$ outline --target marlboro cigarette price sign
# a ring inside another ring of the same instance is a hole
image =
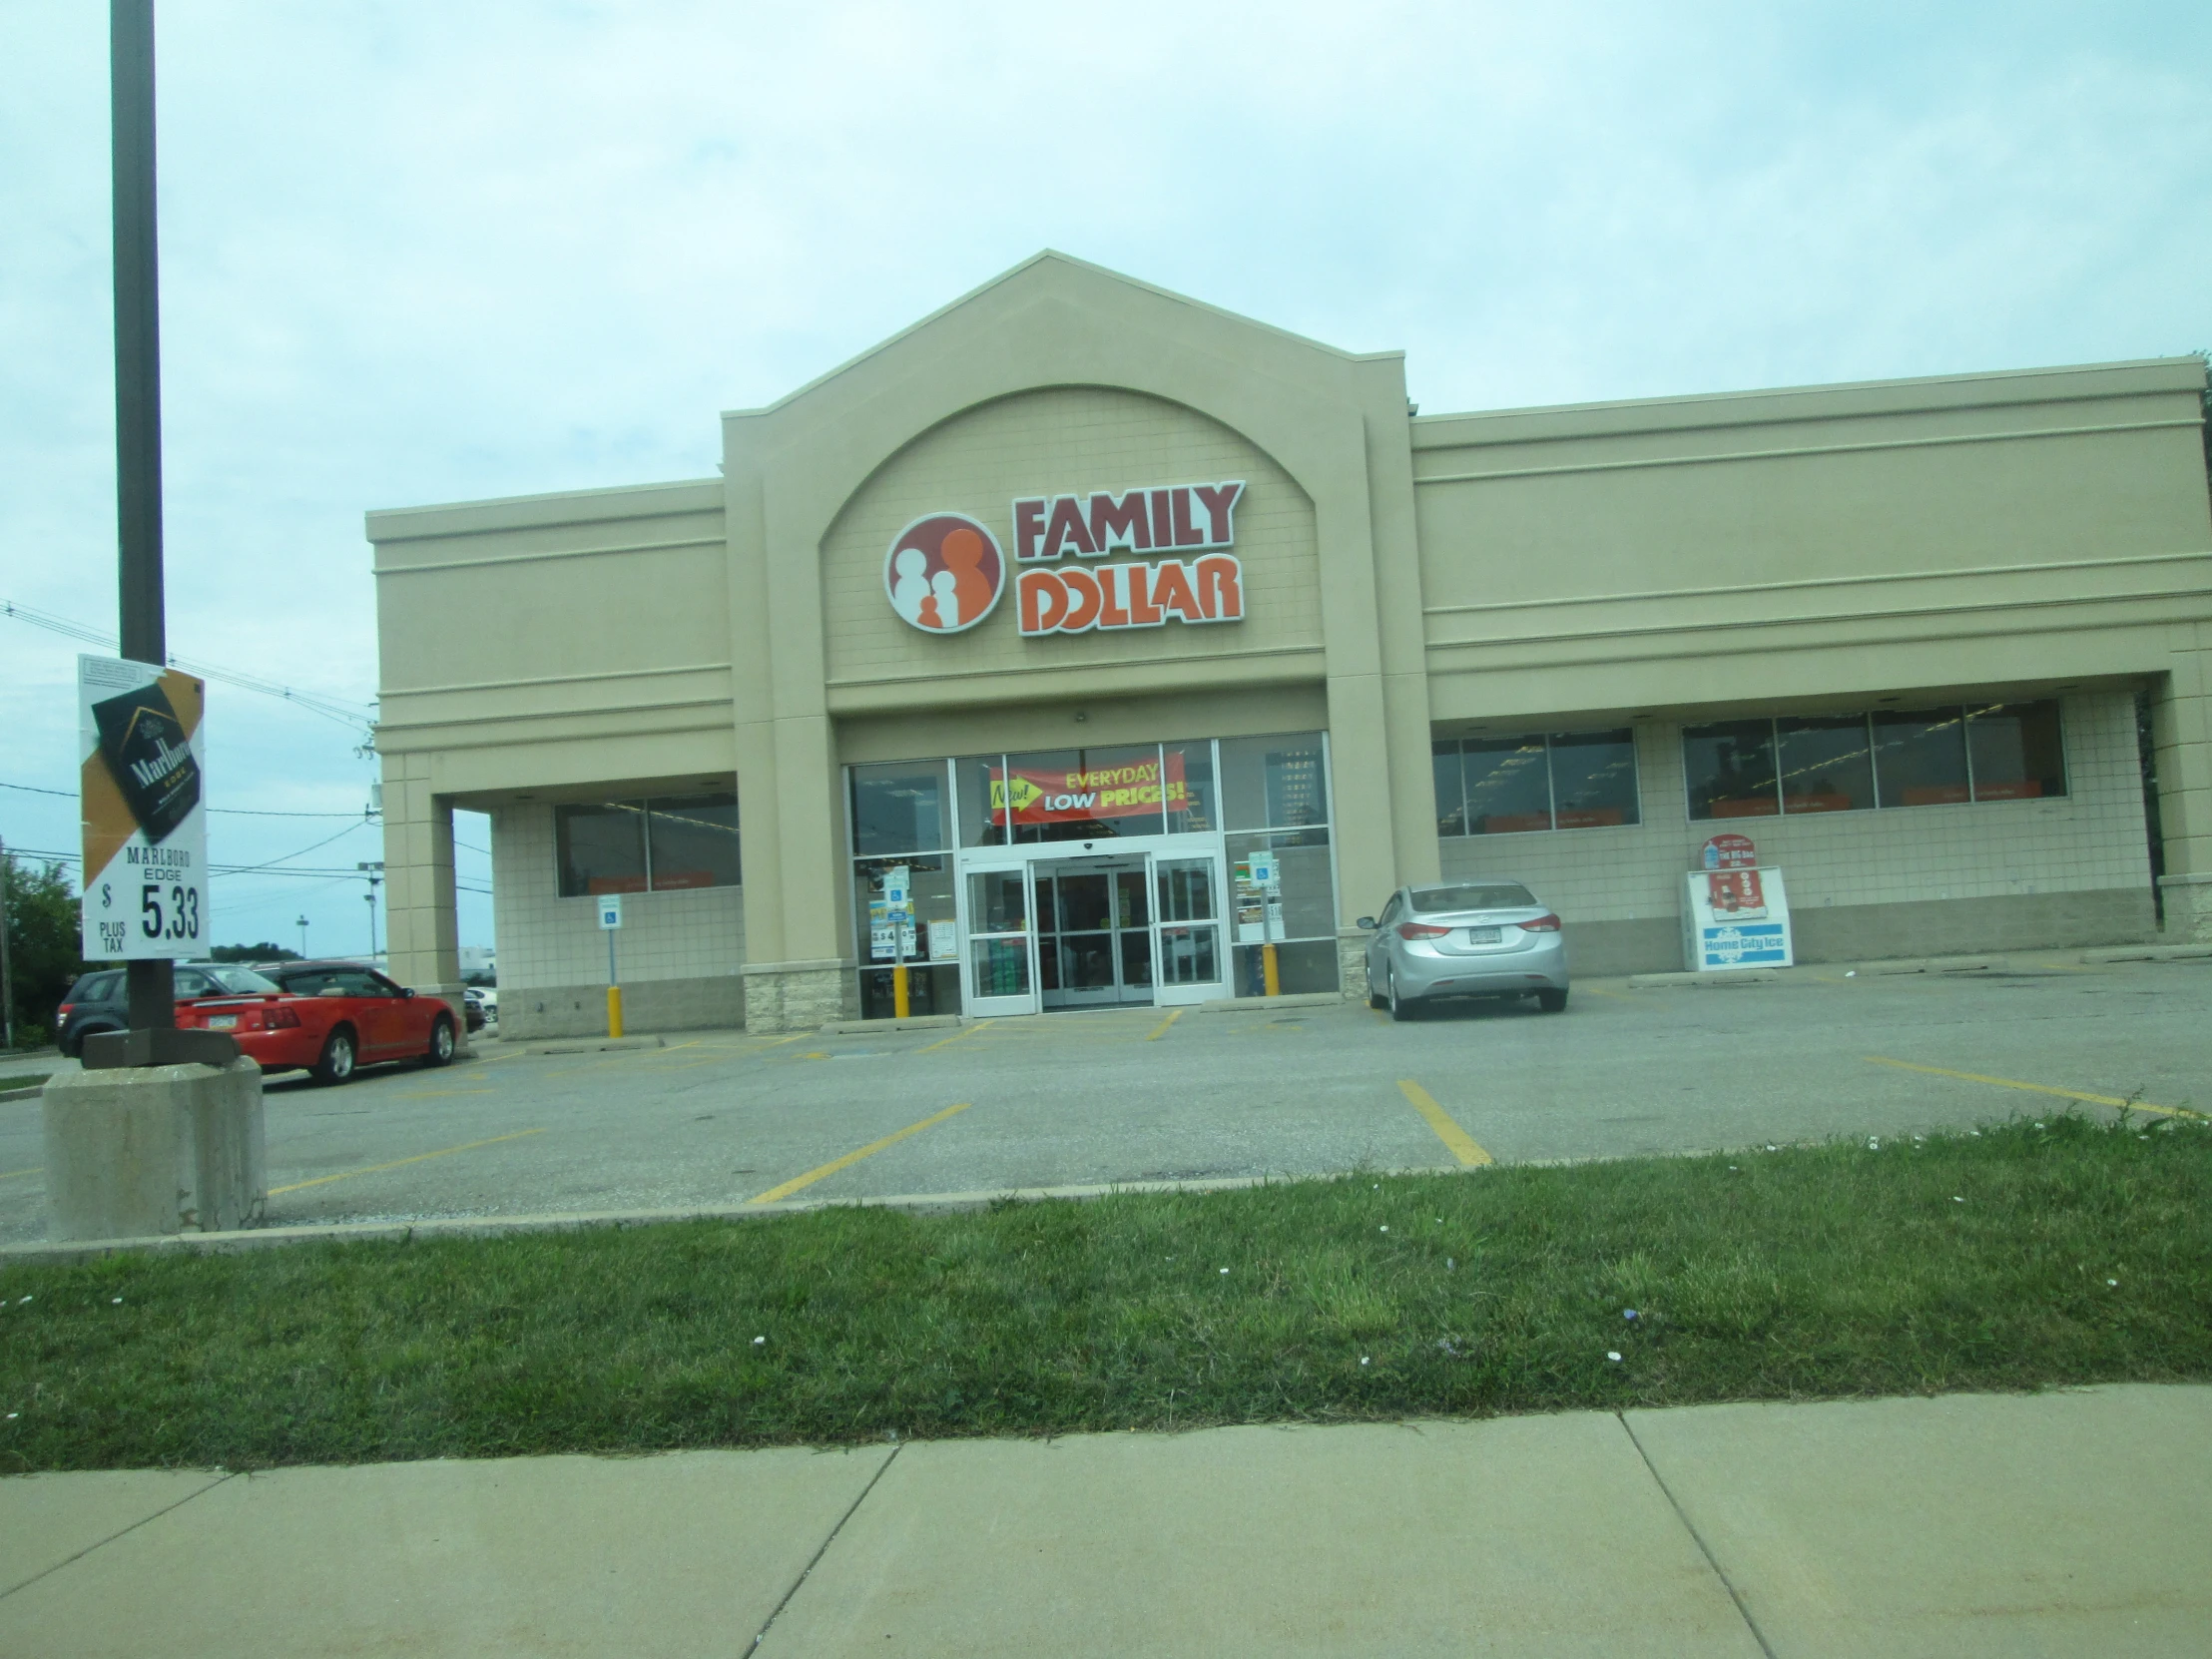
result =
[[[82,951],[92,960],[190,957],[203,954],[210,913],[202,779],[204,683],[190,675],[135,662],[84,656],[79,658],[83,862]]]

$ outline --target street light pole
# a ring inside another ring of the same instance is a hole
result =
[[[376,919],[375,912],[376,888],[382,877],[385,864],[381,861],[361,861],[357,865],[368,881],[368,890],[365,896],[369,911],[370,958],[376,955]]]
[[[167,665],[163,556],[158,250],[156,171],[155,43],[153,0],[111,0],[111,86],[114,318],[121,656],[163,668]],[[129,960],[126,967],[128,1022],[132,1031],[174,1027],[173,964],[161,958]]]

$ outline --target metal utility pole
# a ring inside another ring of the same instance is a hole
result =
[[[10,865],[4,842],[0,840],[0,1047],[11,1051],[15,1045],[13,1021],[13,989],[9,947],[8,906]]]
[[[155,44],[152,0],[111,0],[112,188],[120,624],[121,656],[159,667],[167,666],[163,565],[159,307],[156,172]],[[174,1027],[173,966],[167,958],[127,962],[128,1021],[132,1031]]]

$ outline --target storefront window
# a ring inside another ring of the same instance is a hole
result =
[[[1683,738],[1692,820],[1773,815],[1778,793],[1781,811],[1791,815],[2044,798],[2066,794],[2059,706],[2050,701],[1845,715],[1794,717],[1685,728]]]
[[[1283,991],[1334,991],[1339,985],[1336,945],[1336,907],[1330,831],[1319,828],[1293,832],[1243,832],[1226,836],[1226,851],[1232,873],[1256,851],[1273,850],[1279,867],[1281,890],[1277,918],[1268,915],[1269,906],[1239,888],[1232,905],[1231,922],[1238,995],[1260,995],[1265,991],[1261,950],[1272,934],[1278,947],[1279,976]]]
[[[1262,738],[1106,746],[851,767],[846,781],[853,839],[853,902],[861,1002],[868,1018],[890,1012],[894,964],[904,953],[913,1011],[957,1011],[963,983],[979,998],[1041,997],[1044,1006],[1152,1000],[1156,989],[1230,984],[1238,994],[1261,994],[1265,946],[1274,944],[1284,990],[1334,990],[1340,977],[1325,736],[1302,733]],[[957,938],[954,879],[963,856],[957,848],[1022,847],[1023,868],[967,870],[967,933]],[[1165,835],[1204,836],[1199,846],[1105,860],[1068,844]],[[916,920],[902,930],[883,900],[885,871],[906,867]],[[1270,905],[1250,867],[1232,877],[1220,860],[1272,850],[1280,876]]]
[[[1436,803],[1438,835],[1443,836],[1468,834],[1463,779],[1459,743],[1452,741],[1432,744],[1432,779]]]
[[[1879,804],[1885,808],[1958,804],[1970,799],[1962,711],[1956,707],[1916,711],[1886,711],[1873,715]]]
[[[964,846],[1001,845],[1008,841],[1008,831],[1004,825],[994,820],[991,809],[992,782],[1005,765],[1005,756],[995,755],[962,757],[952,763],[960,842]]]
[[[1776,816],[1781,812],[1772,720],[1730,722],[1683,729],[1683,746],[1691,821]]]
[[[737,801],[731,794],[556,807],[556,836],[560,894],[570,896],[737,885],[743,881]]]
[[[579,896],[648,890],[643,803],[611,803],[585,806],[556,807],[556,833],[561,896]]]
[[[853,906],[863,1017],[888,1017],[894,1009],[893,969],[901,958],[907,964],[910,1014],[960,1012],[958,963],[960,948],[951,858],[940,854],[866,857],[854,859]],[[910,927],[897,926],[883,906],[885,873],[896,867],[906,868],[914,920]]]
[[[1224,827],[1233,830],[1292,828],[1326,825],[1329,819],[1323,740],[1319,733],[1222,740],[1219,746],[1222,772]]]
[[[1867,810],[1876,805],[1869,720],[1865,715],[1784,717],[1777,722],[1783,809],[1788,814]]]
[[[861,855],[943,850],[950,845],[944,765],[940,762],[920,765],[903,763],[852,767],[851,771],[851,805],[854,853]]]
[[[1162,745],[1170,783],[1166,830],[1170,833],[1213,832],[1222,827],[1214,773],[1213,746],[1210,740],[1196,740]],[[1182,794],[1176,795],[1174,784],[1178,766],[1181,772]]]
[[[1015,844],[1157,835],[1164,833],[1164,796],[1188,787],[1186,758],[1178,751],[1164,758],[1158,744],[1011,754],[991,781],[990,810],[994,823],[1010,828]]]
[[[645,802],[650,885],[653,890],[739,885],[742,881],[737,800],[729,794],[676,799],[657,799]]]
[[[1467,740],[1431,746],[1437,795],[1439,834],[1487,834],[1614,827],[1640,823],[1636,758],[1632,733],[1625,730]]]
[[[1640,820],[1635,751],[1632,733],[1626,730],[1554,735],[1549,739],[1554,818],[1557,829],[1603,828],[1637,824]]]
[[[1966,711],[1973,800],[2002,801],[2065,796],[2066,790],[2059,708],[2053,701],[1984,705]]]
[[[1508,833],[1551,830],[1552,825],[1549,769],[1544,739],[1539,735],[1522,738],[1469,739],[1462,745],[1465,788],[1465,819],[1469,833]]]

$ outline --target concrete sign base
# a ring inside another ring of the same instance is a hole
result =
[[[266,1207],[265,1140],[261,1070],[243,1056],[223,1066],[181,1064],[72,1073],[54,1077],[42,1095],[49,1239],[62,1241],[234,1230],[260,1224]]]

